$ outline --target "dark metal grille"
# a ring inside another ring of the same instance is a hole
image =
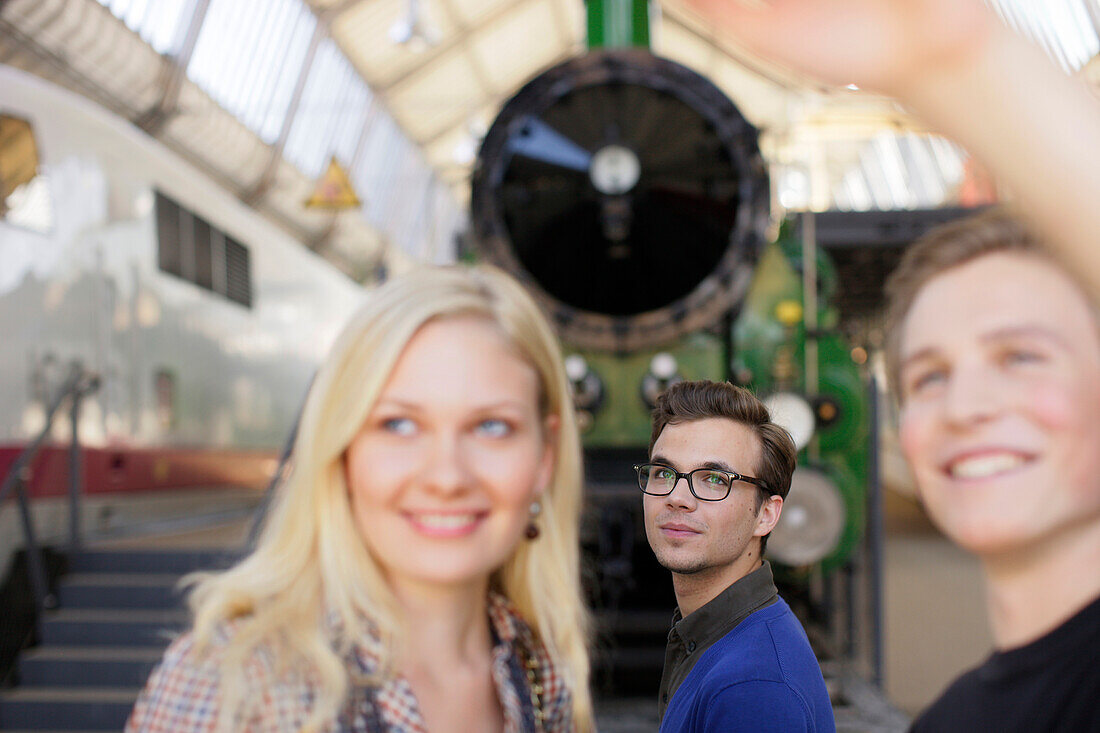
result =
[[[156,198],[156,221],[158,240],[158,265],[161,270],[246,307],[252,307],[252,293],[250,269],[250,254],[247,247],[157,191]]]
[[[174,202],[158,193],[156,197],[156,213],[158,240],[158,265],[161,270],[179,277],[183,277],[180,237],[180,223],[181,211],[179,206]]]
[[[225,239],[226,285],[226,295],[229,299],[248,307],[252,307],[252,291],[250,273],[250,254],[248,248],[226,235]]]

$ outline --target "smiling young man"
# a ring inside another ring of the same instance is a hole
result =
[[[996,210],[940,229],[910,248],[890,282],[891,303],[887,323],[887,364],[899,398],[901,445],[913,469],[920,496],[931,518],[951,540],[980,558],[985,575],[988,609],[996,650],[982,665],[959,678],[914,724],[915,731],[1100,731],[1100,546],[1100,326],[1096,306],[1081,287],[1009,214]]]
[[[659,562],[671,572],[678,606],[668,640],[659,696],[662,731],[833,731],[832,709],[821,672],[802,627],[776,591],[769,564],[761,558],[767,536],[777,523],[795,466],[796,450],[788,432],[771,422],[767,408],[748,391],[725,383],[701,381],[676,383],[658,398],[654,411],[649,463],[637,467],[648,540]]]

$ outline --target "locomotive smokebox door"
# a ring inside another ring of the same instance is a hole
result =
[[[713,83],[685,67],[638,49],[594,51],[556,66],[532,80],[507,102],[484,139],[472,181],[472,217],[480,255],[524,280],[559,325],[563,340],[578,347],[624,353],[653,347],[718,321],[744,297],[768,221],[770,192],[766,170],[757,145],[757,131]]]

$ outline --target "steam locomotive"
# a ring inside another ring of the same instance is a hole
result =
[[[472,180],[473,246],[477,256],[498,264],[522,280],[551,315],[566,346],[568,371],[584,435],[590,505],[585,530],[594,600],[611,635],[616,669],[657,665],[672,602],[667,572],[657,567],[646,544],[631,463],[644,462],[650,431],[649,413],[658,394],[676,380],[728,380],[754,389],[800,448],[799,466],[780,523],[769,540],[768,554],[788,582],[801,586],[844,565],[860,542],[864,521],[868,424],[865,381],[837,327],[836,274],[829,260],[789,221],[770,238],[770,188],[755,129],[716,86],[690,69],[641,49],[597,49],[543,72],[507,101],[483,141]]]

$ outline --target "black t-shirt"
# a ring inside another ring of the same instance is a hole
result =
[[[1022,647],[992,654],[983,664],[960,677],[912,724],[913,733],[963,731],[970,733],[985,731],[1064,731],[1076,733],[1100,733],[1100,597],[1046,635]]]

